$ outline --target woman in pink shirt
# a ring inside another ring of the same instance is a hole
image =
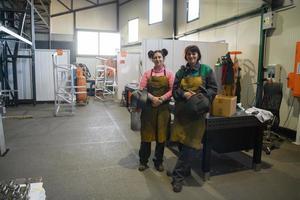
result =
[[[149,59],[151,59],[154,64],[154,67],[144,73],[140,83],[140,89],[147,89],[148,95],[148,99],[146,105],[142,110],[141,117],[141,144],[140,148],[139,153],[140,160],[139,171],[145,171],[148,167],[147,163],[151,153],[151,142],[156,140],[155,157],[153,160],[155,168],[160,172],[164,170],[162,163],[165,143],[169,125],[170,120],[169,101],[172,96],[172,88],[174,79],[174,75],[171,71],[167,70],[164,64],[165,56],[167,56],[168,52],[165,48],[161,50],[149,51],[148,54]]]

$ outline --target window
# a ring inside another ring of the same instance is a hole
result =
[[[131,43],[129,42],[134,42],[138,41],[138,18],[128,21],[128,42]]]
[[[117,53],[120,49],[120,34],[118,33],[108,33],[100,32],[99,36],[101,37],[99,39],[100,55],[116,55]]]
[[[149,0],[149,24],[153,24],[159,22],[163,21],[162,20],[163,8],[163,4],[162,0]]]
[[[93,31],[94,32],[88,31],[78,31],[77,34],[77,54],[80,55],[90,55],[94,56],[99,55],[116,55],[117,53],[120,49],[120,34],[118,33],[101,32]]]
[[[77,38],[77,53],[81,55],[98,55],[98,32],[94,32],[78,31]]]
[[[189,22],[194,20],[198,18],[199,18],[199,0],[187,0],[187,21]]]

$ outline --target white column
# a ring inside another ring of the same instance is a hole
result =
[[[297,127],[296,140],[294,143],[294,144],[299,145],[300,145],[300,112],[299,114]]]

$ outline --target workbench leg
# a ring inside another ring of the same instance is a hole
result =
[[[205,181],[209,180],[210,176],[210,169],[211,153],[211,145],[210,145],[206,143],[204,143],[203,146],[203,151],[202,166],[203,176],[203,180]]]
[[[261,126],[257,131],[257,129],[253,131],[256,131],[255,144],[254,143],[253,158],[253,166],[252,166],[255,171],[259,171],[261,168],[261,159],[262,149],[263,133],[263,129]]]

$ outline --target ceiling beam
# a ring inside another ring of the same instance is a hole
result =
[[[94,5],[81,8],[71,10],[64,12],[58,13],[51,15],[51,17],[55,17],[63,15],[72,13],[76,12],[90,9],[94,8],[108,5],[117,3],[117,0],[112,1],[103,3],[101,3]]]

